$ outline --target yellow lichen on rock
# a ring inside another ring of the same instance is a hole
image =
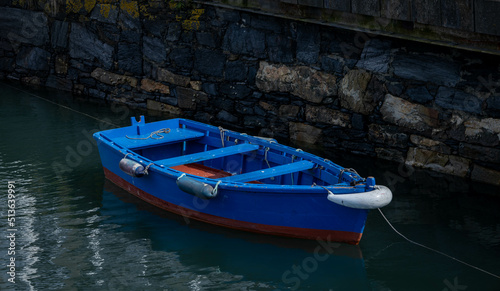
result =
[[[138,18],[139,16],[139,9],[137,1],[121,0],[120,5],[121,10],[126,12],[131,16],[134,18]]]

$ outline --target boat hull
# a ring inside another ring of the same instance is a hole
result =
[[[128,174],[120,169],[120,162],[125,156],[124,149],[111,141],[96,136],[99,151],[106,178],[125,190],[145,201],[167,211],[181,215],[188,219],[192,219],[229,228],[259,233],[307,239],[342,242],[357,245],[361,239],[368,213],[368,209],[354,209],[328,201],[328,192],[321,187],[260,184],[238,183],[222,183],[218,190],[218,194],[211,199],[203,199],[180,190],[176,182],[183,173],[172,168],[155,166],[150,168],[146,175],[139,177]],[[347,187],[339,187],[337,194],[342,195],[342,191],[352,191],[365,188]],[[144,165],[147,171],[148,160],[136,160],[140,164]]]

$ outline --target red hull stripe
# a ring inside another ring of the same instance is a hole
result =
[[[229,228],[259,233],[274,235],[300,238],[318,240],[323,240],[341,242],[357,245],[361,238],[362,234],[354,232],[314,229],[300,228],[285,226],[278,226],[247,222],[220,217],[196,211],[167,202],[152,195],[138,188],[107,169],[103,168],[106,178],[125,190],[143,200],[155,206],[173,213],[200,221]]]

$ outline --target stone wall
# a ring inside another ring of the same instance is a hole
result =
[[[25,84],[44,86],[102,99],[180,115],[200,121],[279,139],[311,143],[333,149],[375,157],[500,185],[500,118],[499,57],[380,37],[313,24],[202,4],[180,6],[178,1],[154,2],[121,1],[108,3],[68,1],[64,5],[54,6],[54,2],[39,2],[28,10],[26,3],[4,1],[0,4],[8,7],[0,7],[0,79],[16,80]]]

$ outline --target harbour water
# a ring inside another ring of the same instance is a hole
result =
[[[412,240],[471,264],[467,265],[407,241],[393,230],[378,211],[370,212],[363,237],[359,247],[321,241],[308,241],[273,237],[223,229],[197,222],[161,211],[142,202],[104,179],[97,148],[90,137],[93,131],[129,124],[129,117],[144,114],[148,121],[168,118],[144,110],[74,98],[67,93],[14,87],[10,84],[0,83],[0,282],[0,290],[500,290],[500,266],[500,188],[471,182],[458,178],[409,168],[393,163],[319,149],[307,149],[332,160],[343,166],[355,168],[362,176],[375,175],[378,183],[390,186],[394,194],[393,202],[382,211],[397,230]],[[488,274],[471,266],[487,270]]]

